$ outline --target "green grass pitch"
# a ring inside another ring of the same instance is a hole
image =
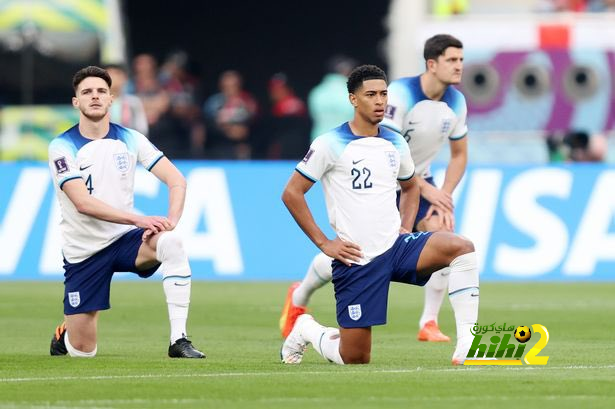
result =
[[[98,356],[90,360],[48,356],[50,336],[61,317],[62,284],[58,282],[0,282],[0,321],[4,330],[0,344],[0,408],[330,408],[509,408],[530,407],[566,409],[582,407],[615,408],[615,344],[614,339],[615,283],[482,283],[479,324],[545,325],[551,338],[540,355],[550,357],[547,366],[450,367],[453,345],[420,343],[415,339],[423,295],[422,289],[394,284],[390,292],[388,325],[374,328],[372,364],[359,366],[337,366],[326,362],[310,348],[300,366],[284,366],[279,361],[280,338],[277,322],[288,283],[194,282],[189,323],[190,339],[209,356],[204,360],[173,360],[166,357],[168,342],[168,324],[162,286],[155,278],[145,281],[114,281],[112,288],[112,309],[100,314]],[[314,294],[311,311],[322,324],[335,325],[333,293],[330,285]],[[439,320],[444,333],[455,336],[454,321],[450,304],[446,301]],[[532,338],[527,346],[536,344]]]

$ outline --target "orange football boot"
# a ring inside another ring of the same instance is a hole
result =
[[[285,302],[279,322],[280,331],[283,338],[287,338],[291,331],[298,317],[306,312],[307,308],[303,306],[297,306],[293,304],[292,297],[294,291],[302,282],[294,282],[289,288],[287,294]]]
[[[437,342],[450,342],[450,338],[442,333],[439,328],[437,324],[434,320],[430,320],[419,330],[417,337],[418,341]]]

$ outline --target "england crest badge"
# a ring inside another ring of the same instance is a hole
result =
[[[78,307],[80,304],[80,294],[77,290],[77,292],[69,292],[68,294],[69,304],[74,308]]]
[[[353,305],[349,305],[348,308],[349,315],[352,320],[356,321],[360,319],[362,315],[361,305],[360,304],[357,304]]]
[[[114,158],[116,167],[120,172],[125,173],[129,171],[130,169],[130,161],[129,156],[127,152],[124,153],[114,154]]]

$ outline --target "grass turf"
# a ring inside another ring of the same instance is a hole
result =
[[[209,356],[204,360],[175,360],[167,358],[168,326],[161,284],[155,281],[115,281],[112,286],[112,309],[100,314],[98,356],[90,360],[48,356],[51,334],[61,318],[62,284],[57,282],[0,282],[0,319],[5,332],[0,345],[0,408],[235,408],[310,407],[321,406],[363,408],[404,408],[422,406],[432,408],[481,407],[514,408],[521,406],[564,409],[582,407],[615,408],[615,350],[613,340],[614,283],[485,283],[481,285],[481,304],[479,324],[544,325],[549,330],[550,340],[540,355],[550,357],[547,366],[450,367],[453,345],[420,343],[415,338],[423,297],[422,289],[394,284],[390,293],[388,325],[374,328],[371,365],[337,366],[326,362],[310,348],[300,366],[286,366],[279,363],[280,338],[277,322],[288,283],[194,282],[188,329],[194,344]],[[335,326],[334,301],[330,284],[315,294],[311,304],[311,312],[323,324]],[[446,300],[440,318],[441,330],[454,337],[454,320],[450,305]],[[531,338],[527,349],[536,343]]]

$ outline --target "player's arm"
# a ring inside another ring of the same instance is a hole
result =
[[[442,188],[444,191],[451,195],[461,180],[465,172],[468,158],[467,145],[467,138],[465,136],[459,139],[450,139],[450,151],[451,157],[446,171],[445,178]]]
[[[114,223],[132,225],[157,232],[168,229],[172,226],[166,218],[158,216],[142,216],[117,209],[90,195],[82,178],[76,178],[65,182],[62,186],[63,191],[73,204],[79,213],[102,220]]]
[[[185,200],[187,183],[183,175],[172,162],[165,157],[162,157],[154,166],[150,171],[162,182],[168,187],[169,193],[169,201],[168,218],[174,228],[179,221],[183,212]]]
[[[417,178],[417,182],[420,188],[420,194],[436,208],[445,211],[453,213],[454,206],[451,194],[443,189],[439,189],[419,176]]]
[[[442,197],[446,197],[446,204],[444,207],[442,201],[432,202],[432,207],[431,205],[425,217],[428,218],[436,212],[440,220],[440,225],[449,231],[454,231],[455,226],[454,207],[452,198],[452,194],[454,190],[459,183],[465,172],[467,161],[467,139],[463,137],[459,139],[450,140],[450,147],[451,157],[446,171],[445,178],[442,189],[438,190],[431,186],[430,189],[439,191]]]
[[[305,195],[315,183],[295,171],[291,177],[284,190],[282,196],[282,200],[289,211],[299,226],[315,245],[322,251],[329,256],[337,259],[350,267],[352,261],[358,262],[362,256],[359,246],[353,243],[341,241],[338,237],[334,240],[329,240],[316,223],[305,199]]]
[[[418,180],[417,180],[416,176],[408,180],[402,181],[399,182],[401,190],[400,195],[399,209],[401,218],[401,228],[408,232],[412,232],[419,205],[420,189]]]

